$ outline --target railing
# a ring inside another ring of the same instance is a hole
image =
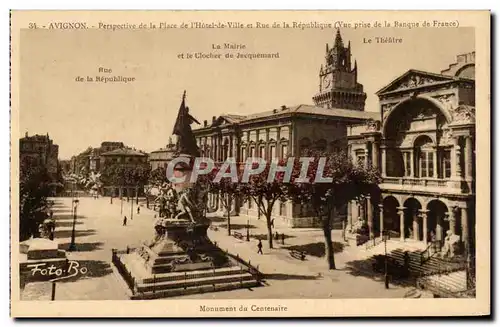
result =
[[[401,177],[383,177],[383,183],[395,185],[399,185],[420,186],[429,186],[446,187],[448,184],[448,179],[433,179],[423,178]]]
[[[373,238],[367,242],[365,246],[366,248],[366,250],[368,250],[374,247],[383,242],[383,237],[378,237],[380,238]]]
[[[263,277],[262,273],[258,270],[259,266],[254,267],[251,263],[251,261],[247,262],[237,255],[232,254],[226,250],[223,252],[241,267],[241,268],[245,268],[250,274],[256,278],[257,282],[261,283],[260,282],[263,278]]]
[[[135,279],[132,275],[131,273],[122,262],[117,254],[119,252],[115,249],[112,249],[112,262],[126,282],[128,286],[132,292],[133,296],[136,292],[136,284]]]
[[[422,265],[430,259],[433,255],[437,253],[436,249],[440,249],[440,241],[434,241],[429,243],[425,250],[423,250],[420,254],[420,264]]]

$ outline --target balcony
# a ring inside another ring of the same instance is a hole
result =
[[[447,187],[449,180],[447,179],[422,178],[403,177],[383,177],[383,183],[386,184],[404,185],[419,186],[444,187]]]
[[[415,191],[419,192],[442,193],[452,193],[456,194],[471,193],[471,186],[464,181],[447,179],[427,178],[403,177],[384,177],[382,182],[380,185],[381,189],[400,191],[407,191],[411,192]]]

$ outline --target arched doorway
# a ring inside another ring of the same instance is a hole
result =
[[[405,201],[403,205],[406,209],[404,215],[404,238],[413,239],[418,241],[423,239],[423,225],[420,218],[419,211],[422,207],[419,201],[414,198],[410,198]]]
[[[446,231],[450,230],[449,219],[448,214],[448,207],[441,201],[436,199],[429,202],[427,206],[428,213],[427,218],[427,226],[429,235],[428,240],[433,240],[431,235],[435,235],[435,240],[439,241],[443,241],[445,237]]]
[[[383,219],[383,229],[389,231],[393,232],[396,234],[400,234],[400,219],[398,213],[399,201],[393,196],[388,196],[384,198],[383,203],[382,221]]]

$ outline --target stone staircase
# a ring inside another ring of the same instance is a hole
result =
[[[439,274],[434,274],[422,277],[417,280],[418,286],[423,289],[426,289],[430,291],[436,292],[436,294],[442,297],[455,297],[461,293],[467,290],[466,274],[466,270],[460,270],[447,273]]]
[[[388,256],[403,266],[404,262],[405,252],[409,254],[409,265],[410,275],[409,282],[415,281],[418,288],[422,290],[426,290],[442,297],[454,297],[457,293],[467,291],[467,285],[465,267],[463,258],[457,257],[453,259],[444,259],[439,257],[439,253],[434,253],[428,257],[422,256],[423,249],[411,243],[387,242],[387,252]],[[384,254],[384,243],[372,246],[369,252],[375,255],[379,255]]]
[[[154,299],[191,294],[231,290],[235,289],[256,287],[260,285],[260,281],[258,277],[258,272],[253,271],[230,258],[231,262],[229,266],[216,268],[174,272],[169,272],[152,274],[141,262],[136,252],[131,253],[120,256],[120,260],[127,269],[134,285],[130,295],[130,299]]]
[[[171,273],[154,275],[154,277],[145,278],[138,282],[132,299],[146,299],[161,298],[181,295],[229,290],[241,288],[249,288],[259,286],[253,275],[240,267],[233,266],[226,268],[217,268],[212,270],[196,271],[192,271],[181,273]]]

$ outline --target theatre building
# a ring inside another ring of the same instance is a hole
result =
[[[348,128],[348,151],[353,159],[380,169],[382,180],[379,195],[374,195],[358,202],[353,201],[348,207],[348,225],[361,218],[367,222],[371,237],[379,237],[381,230],[388,230],[402,241],[421,242],[424,246],[433,239],[443,241],[447,231],[459,236],[462,243],[474,238],[475,220],[475,92],[474,70],[475,52],[457,56],[457,61],[439,73],[410,70],[401,75],[377,92],[380,108],[380,118],[364,124],[355,125]]]
[[[194,130],[195,135],[202,155],[222,162],[228,157],[235,157],[238,162],[243,162],[249,157],[258,157],[270,160],[290,155],[299,156],[304,149],[311,148],[332,151],[347,150],[347,131],[349,125],[363,123],[371,119],[379,119],[379,113],[364,111],[366,95],[357,79],[357,63],[352,64],[350,43],[345,48],[340,32],[337,31],[333,46],[326,45],[325,62],[319,70],[318,78],[319,90],[313,97],[314,105],[281,106],[264,112],[248,115],[240,115],[226,114],[213,118],[210,124],[205,120],[202,128]],[[309,227],[318,226],[319,222],[306,207],[289,203],[279,203],[274,206],[274,216],[290,227]],[[236,213],[257,217],[258,213],[255,203],[240,200],[234,209]],[[347,209],[333,213],[332,220],[339,222],[346,217]],[[221,209],[219,201],[213,195],[208,203],[213,210]]]

